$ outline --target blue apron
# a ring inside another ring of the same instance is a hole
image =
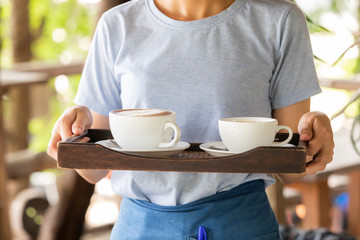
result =
[[[125,198],[122,199],[120,212],[111,234],[111,240],[197,240],[200,226],[204,227],[206,234],[207,240],[222,240],[226,239],[247,240],[274,240],[280,239],[279,234],[279,227],[277,221],[269,203],[262,180],[257,180],[242,184],[228,191],[221,192],[217,194],[186,204],[177,206],[161,206],[149,202]]]

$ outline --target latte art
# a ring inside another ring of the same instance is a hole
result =
[[[128,109],[126,110],[120,110],[116,112],[116,115],[126,116],[133,117],[145,117],[162,116],[170,115],[173,113],[170,111],[158,109]]]

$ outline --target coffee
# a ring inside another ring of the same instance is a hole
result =
[[[272,122],[277,119],[270,118],[260,117],[235,117],[231,118],[224,118],[220,120],[223,121],[230,122],[243,123],[251,123],[268,122]]]
[[[162,116],[171,115],[172,113],[171,111],[159,109],[126,109],[124,110],[118,110],[114,112],[117,115],[133,117],[147,117]]]
[[[245,123],[254,123],[258,121],[244,121],[238,120],[234,120],[231,122]]]

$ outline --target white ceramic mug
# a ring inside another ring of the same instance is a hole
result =
[[[255,117],[235,117],[233,118],[223,118],[218,121],[219,126],[219,130],[220,136],[225,146],[228,150],[232,152],[241,153],[260,146],[280,146],[288,143],[292,139],[293,133],[291,129],[287,126],[279,125],[277,120],[273,118]],[[281,142],[274,142],[275,135],[280,129],[285,129],[289,134],[288,138]]]
[[[114,139],[121,148],[132,150],[145,150],[161,148],[169,148],[175,146],[179,141],[181,134],[181,130],[175,122],[176,118],[175,112],[161,109],[122,109],[109,112],[110,129]]]

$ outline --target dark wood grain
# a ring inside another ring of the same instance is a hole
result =
[[[214,157],[199,149],[199,144],[191,144],[190,149],[183,152],[172,157],[157,158],[136,156],[115,151],[93,143],[100,140],[112,138],[109,130],[95,130],[91,129],[81,137],[88,136],[92,141],[88,143],[80,143],[72,141],[67,141],[59,143],[58,160],[58,166],[62,168],[93,169],[131,170],[150,171],[168,171],[191,172],[212,172],[235,173],[300,173],[305,171],[305,148],[300,146],[298,147],[259,147],[244,153],[225,157]]]

